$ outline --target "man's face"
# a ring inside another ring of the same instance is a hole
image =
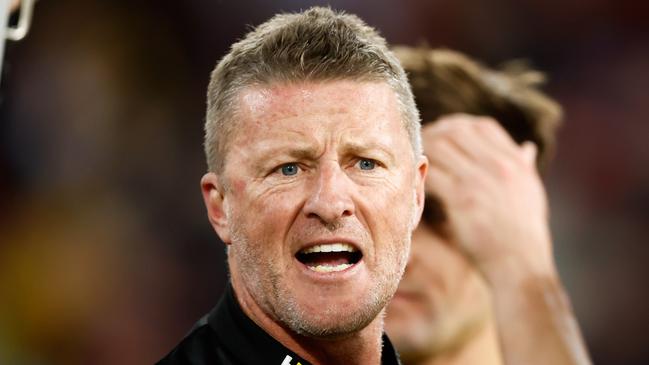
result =
[[[388,306],[386,318],[386,329],[396,347],[405,360],[413,361],[439,353],[455,349],[484,326],[490,312],[488,290],[483,280],[472,265],[447,236],[443,220],[436,214],[423,214],[429,220],[423,219],[413,233],[411,255],[405,272],[396,294]]]
[[[234,290],[245,290],[266,315],[298,333],[316,337],[339,336],[360,330],[372,321],[383,308],[395,291],[407,260],[411,233],[419,217],[423,200],[423,179],[426,169],[425,158],[414,159],[409,137],[403,125],[395,94],[387,84],[345,81],[275,84],[265,87],[253,87],[243,90],[238,97],[237,129],[229,145],[223,177],[228,185],[223,191],[224,223],[217,230],[224,241],[229,244],[229,262],[232,275],[241,277],[242,286]]]

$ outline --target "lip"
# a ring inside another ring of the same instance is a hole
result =
[[[328,244],[342,243],[351,245],[357,250],[361,252],[362,257],[364,257],[365,253],[361,246],[354,240],[346,238],[336,237],[331,238],[322,239],[311,241],[300,246],[293,253],[294,258],[296,254],[301,251],[308,248],[319,245]]]
[[[303,275],[312,280],[317,282],[328,283],[339,282],[353,279],[365,266],[362,258],[358,262],[343,270],[334,272],[317,272],[312,270],[306,265],[301,262],[294,257],[295,262]]]
[[[336,237],[321,239],[310,241],[300,246],[293,254],[293,259],[302,274],[314,281],[325,283],[342,282],[340,281],[350,280],[365,268],[365,253],[361,246],[354,240],[348,238]],[[335,243],[341,243],[348,244],[352,246],[361,253],[361,259],[351,266],[343,270],[334,272],[317,272],[312,270],[306,265],[298,260],[296,256],[301,250],[318,245],[329,244],[333,244]]]

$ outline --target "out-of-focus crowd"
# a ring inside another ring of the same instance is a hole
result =
[[[207,80],[213,65],[249,24],[256,24],[279,11],[297,10],[318,3],[286,1],[241,3],[218,1],[104,1],[59,0],[38,2],[29,36],[20,43],[7,44],[0,95],[0,364],[150,364],[167,352],[200,316],[216,302],[226,281],[224,248],[207,223],[199,191],[199,179],[205,169],[201,143]],[[566,111],[565,123],[559,135],[559,151],[547,177],[557,260],[595,364],[646,364],[649,359],[646,337],[649,297],[644,279],[648,277],[649,197],[649,93],[649,6],[633,1],[409,1],[383,0],[365,4],[331,0],[330,5],[358,14],[393,43],[443,46],[460,50],[491,65],[517,57],[526,58],[549,75],[548,93],[558,99]]]

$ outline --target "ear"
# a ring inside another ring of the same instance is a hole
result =
[[[215,173],[209,172],[204,175],[201,180],[201,187],[204,203],[206,207],[209,220],[213,228],[224,243],[229,244],[231,243],[229,219],[228,213],[227,200],[223,186],[220,182],[218,177]]]
[[[425,197],[425,182],[429,163],[427,158],[425,155],[421,155],[418,160],[416,164],[415,181],[415,214],[413,218],[413,222],[412,229],[414,230],[418,225],[422,215],[424,207]]]

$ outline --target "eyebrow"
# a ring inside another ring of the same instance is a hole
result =
[[[309,146],[293,146],[289,147],[283,146],[279,146],[266,149],[261,152],[267,157],[259,161],[255,166],[259,169],[266,169],[268,161],[283,156],[298,160],[316,160],[321,153],[320,149]],[[391,150],[382,143],[372,142],[367,143],[354,141],[345,141],[338,151],[344,155],[350,155],[370,157],[373,156],[365,156],[371,151],[374,153],[379,152],[377,158],[382,159],[388,164],[395,164],[395,157]]]
[[[269,161],[271,161],[287,157],[292,159],[301,160],[313,160],[317,158],[318,152],[314,147],[299,147],[301,146],[294,147],[278,146],[265,149],[261,151],[264,157],[266,158],[258,159],[254,165],[257,170],[265,170],[268,166]]]
[[[314,159],[318,156],[318,152],[315,148],[309,147],[299,147],[295,148],[291,148],[285,151],[286,155],[298,159]]]
[[[381,143],[375,142],[364,143],[360,143],[353,141],[348,141],[343,145],[342,150],[343,154],[363,155],[371,151],[379,151],[383,158],[385,158],[389,164],[393,164],[395,161],[395,156],[388,147]]]

